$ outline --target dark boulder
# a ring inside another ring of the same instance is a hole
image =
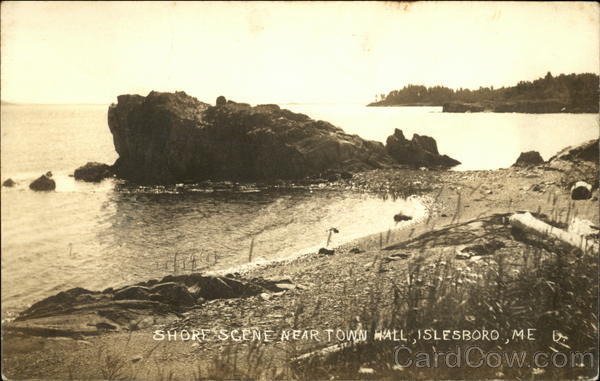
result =
[[[591,198],[592,190],[592,185],[589,184],[583,181],[578,181],[572,186],[571,191],[571,198],[574,200],[586,200]]]
[[[2,185],[4,187],[12,187],[16,185],[16,182],[10,178],[9,178],[3,182]]]
[[[539,165],[545,163],[539,152],[535,151],[529,151],[527,152],[522,152],[516,161],[513,165],[513,167],[527,167]]]
[[[55,190],[56,186],[55,180],[51,179],[47,174],[41,176],[35,180],[29,185],[30,189],[34,190],[35,191],[48,191]]]
[[[297,114],[274,105],[261,105],[254,107],[241,103],[217,101],[218,107],[201,102],[183,92],[169,93],[151,92],[148,96],[122,95],[118,97],[118,103],[110,106],[108,114],[108,122],[119,158],[114,166],[117,176],[140,183],[174,183],[186,181],[222,180],[253,181],[280,179],[300,179],[321,174],[331,170],[339,173],[391,167],[395,165],[381,143],[364,140],[357,136],[348,134],[327,122],[314,120],[302,114]]]
[[[111,177],[113,173],[112,169],[109,165],[101,163],[95,162],[89,162],[84,165],[78,168],[74,172],[74,177],[76,180],[80,180],[88,182],[99,182],[106,178]]]
[[[449,168],[460,164],[460,162],[445,155],[439,155],[436,141],[431,137],[414,134],[412,140],[406,139],[401,130],[395,129],[394,134],[388,137],[386,141],[386,149],[389,155],[399,164],[405,164],[418,167],[438,167]]]
[[[320,248],[318,252],[318,254],[328,255],[332,255],[336,252],[332,249],[322,248]]]

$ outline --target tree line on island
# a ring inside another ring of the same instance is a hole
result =
[[[577,113],[598,113],[599,109],[599,76],[591,73],[575,74],[562,74],[554,77],[549,71],[544,77],[531,81],[520,81],[516,86],[499,88],[489,87],[484,87],[474,90],[460,88],[456,90],[443,86],[426,87],[421,85],[408,85],[399,90],[393,90],[386,95],[380,94],[377,101],[367,106],[443,106],[443,112],[480,112],[484,111],[503,112],[550,113],[560,112]]]

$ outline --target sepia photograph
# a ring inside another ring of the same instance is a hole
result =
[[[133,381],[272,380],[597,380],[599,372],[599,287],[600,225],[599,180],[600,6],[597,2],[371,1],[2,1],[0,5],[1,365],[3,380],[129,380]]]

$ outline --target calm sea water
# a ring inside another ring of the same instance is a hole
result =
[[[249,247],[253,241],[253,262],[287,257],[325,244],[328,228],[335,227],[341,231],[332,237],[333,245],[364,235],[399,227],[393,224],[393,215],[402,211],[418,218],[426,213],[418,199],[398,200],[382,200],[368,195],[312,189],[247,189],[232,192],[206,189],[181,193],[172,188],[127,188],[112,180],[91,184],[74,181],[69,175],[74,169],[88,161],[111,163],[117,158],[106,120],[107,106],[85,105],[63,106],[1,106],[1,179],[11,177],[19,183],[14,189],[3,188],[1,196],[2,304],[3,317],[8,317],[36,300],[75,286],[96,289],[127,284],[176,272],[188,272],[193,265],[195,270],[226,269],[248,263]],[[383,141],[397,127],[410,137],[415,132],[437,138],[440,151],[461,160],[464,168],[490,169],[510,165],[522,150],[538,149],[545,158],[567,145],[599,136],[596,115],[456,114],[441,114],[439,108],[369,108],[358,105],[284,105],[282,106],[334,124],[366,138]],[[30,181],[49,170],[53,171],[57,186],[56,192],[36,193],[27,189]]]

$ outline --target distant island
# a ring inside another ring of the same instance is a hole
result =
[[[409,85],[399,90],[393,90],[387,96],[383,94],[379,95],[380,100],[367,105],[370,106],[443,106],[443,112],[510,112],[533,113],[599,113],[599,76],[591,73],[575,74],[562,74],[555,77],[549,71],[545,77],[532,81],[521,81],[516,86],[494,89],[494,87],[481,87],[476,90],[465,89],[461,88],[457,90],[441,86],[427,87],[420,85]]]

